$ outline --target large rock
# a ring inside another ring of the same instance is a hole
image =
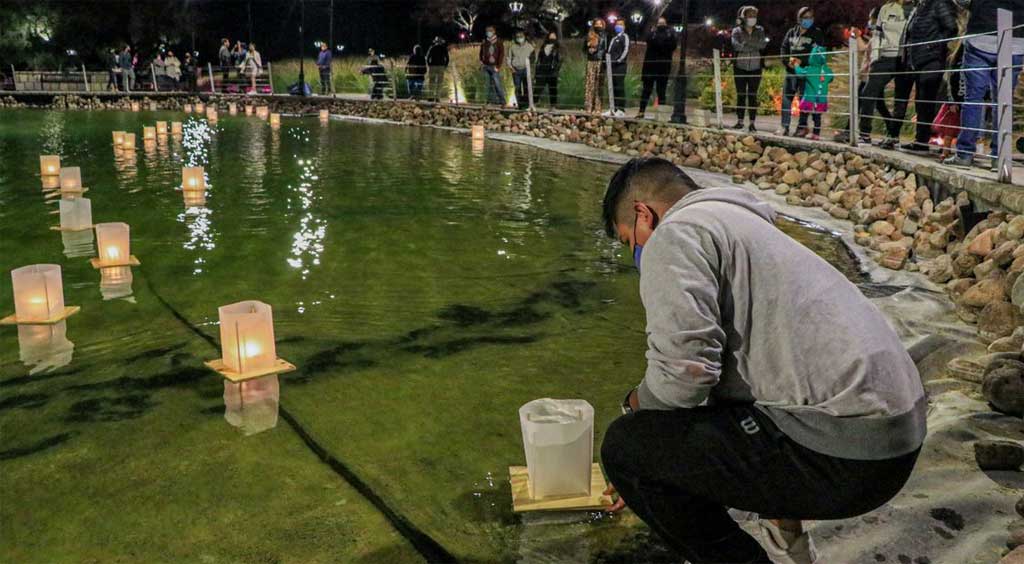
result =
[[[960,253],[953,261],[953,267],[955,276],[959,278],[964,278],[973,275],[973,269],[981,262],[980,258],[974,255],[966,253]],[[930,240],[934,247],[934,235]]]
[[[948,362],[946,366],[947,374],[951,377],[970,382],[981,383],[983,380],[985,367],[975,361],[962,357],[957,357]]]
[[[1018,326],[1024,322],[1019,308],[1011,303],[1000,301],[993,301],[982,309],[978,317],[978,323],[979,337],[985,342],[991,342],[997,339],[1010,336]]]
[[[993,471],[1004,470],[1014,471],[1019,469],[1024,462],[1024,446],[1014,441],[998,439],[985,439],[974,442],[975,459],[980,469]]]
[[[927,276],[932,283],[940,284],[944,284],[952,279],[954,276],[952,265],[952,258],[948,255],[940,255],[934,259],[921,263],[921,272]]]
[[[975,307],[983,307],[995,301],[1003,301],[1005,298],[1005,293],[1004,276],[997,274],[981,280],[966,290],[960,298],[959,303],[966,306]]]
[[[1008,361],[1000,361],[998,364],[985,371],[982,376],[982,393],[985,398],[997,411],[1019,417],[1024,415],[1024,363]]]
[[[1024,277],[1018,277],[1012,286],[1011,295],[1011,302],[1018,307],[1024,307],[1024,281]]]
[[[976,236],[970,243],[966,251],[980,257],[984,257],[991,253],[994,248],[993,238],[998,230],[994,228],[987,229]]]
[[[1020,546],[1015,549],[1001,559],[998,564],[1024,564],[1024,546]]]
[[[890,236],[896,229],[894,225],[886,221],[879,220],[871,224],[870,231],[873,235],[886,236]]]
[[[1011,549],[1011,550],[1024,545],[1024,519],[1018,519],[1010,523],[1007,529],[1008,531],[1007,547]]]

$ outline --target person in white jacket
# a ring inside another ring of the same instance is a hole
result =
[[[260,53],[258,51],[255,43],[250,43],[246,56],[241,65],[242,72],[250,77],[251,85],[250,93],[256,93],[256,78],[262,74],[262,62]]]

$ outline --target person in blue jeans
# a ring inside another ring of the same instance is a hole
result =
[[[485,40],[481,43],[479,57],[487,83],[488,104],[505,105],[506,97],[501,77],[501,67],[505,57],[503,42],[497,36],[495,26],[488,26],[485,31]]]
[[[962,74],[966,84],[965,99],[961,109],[961,129],[957,141],[957,154],[946,159],[943,163],[956,166],[971,166],[977,149],[977,141],[980,135],[986,94],[996,100],[999,74],[997,68],[998,37],[994,32],[997,28],[997,9],[1001,8],[1013,11],[1013,25],[1024,24],[1024,0],[973,0],[970,6],[970,15],[964,35],[986,34],[969,38],[965,43]],[[1013,29],[1012,86],[1016,86],[1024,56],[1024,28]],[[990,153],[994,161],[998,152],[998,141],[994,135]],[[992,129],[998,131],[998,112],[994,111]]]

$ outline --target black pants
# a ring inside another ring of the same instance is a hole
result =
[[[625,111],[626,105],[625,79],[627,72],[627,63],[612,64],[612,82],[615,107],[616,111]]]
[[[922,66],[913,70],[922,74],[907,75],[913,80],[913,88],[915,92],[915,104],[917,119],[915,138],[916,143],[927,145],[930,141],[932,132],[931,127],[937,115],[940,105],[937,101],[938,94],[943,82],[943,62],[938,60]]]
[[[878,103],[884,104],[884,95],[886,87],[890,82],[895,80],[895,100],[891,118],[885,120],[887,136],[893,138],[898,138],[902,122],[906,115],[908,99],[914,84],[913,75],[891,73],[902,73],[905,69],[897,57],[882,57],[871,64],[869,80],[862,93],[860,105],[860,130],[866,134],[871,135],[873,115]]]
[[[655,68],[643,74],[642,81],[642,91],[639,108],[639,113],[644,114],[651,94],[656,90],[659,103],[663,105],[667,103],[666,97],[667,93],[668,75],[670,71],[663,68]]]
[[[808,115],[810,115],[813,122],[813,135],[820,135],[822,119],[822,114],[818,112],[802,111],[800,114],[798,121],[798,130],[806,128],[808,124]]]
[[[539,102],[546,88],[548,94],[549,104],[551,108],[557,107],[558,97],[558,74],[538,74],[535,79],[534,88],[534,102],[536,106]]]
[[[843,519],[867,513],[894,497],[906,483],[920,451],[889,460],[863,461],[834,458],[802,447],[781,433],[770,419],[750,404],[661,411],[643,411],[616,419],[606,432],[600,454],[609,479],[630,508],[689,562],[769,563],[766,553],[727,513],[727,508],[752,511],[767,519]]]
[[[759,87],[762,79],[762,71],[759,69],[755,71],[746,71],[737,69],[735,71],[735,83],[737,94],[737,116],[739,122],[743,122],[745,111],[749,114],[751,125],[755,122],[757,115]]]
[[[112,85],[115,91],[119,91],[120,87],[117,73],[112,71],[108,71],[108,82],[105,89],[110,90]]]
[[[331,69],[321,69],[319,71],[321,90],[321,94],[328,94],[330,90],[331,82]]]

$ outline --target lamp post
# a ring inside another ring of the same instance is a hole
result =
[[[306,94],[305,88],[304,65],[303,47],[304,45],[304,0],[300,0],[300,18],[299,29],[300,39],[299,43],[300,47],[299,54],[300,65],[299,78],[299,84],[300,96],[305,96]]]
[[[639,40],[640,31],[642,22],[644,18],[643,14],[638,11],[631,14],[631,20],[634,25],[634,29],[635,39]]]
[[[674,93],[674,100],[673,113],[670,119],[671,123],[684,124],[687,122],[686,113],[686,91],[688,84],[688,80],[686,66],[687,57],[688,35],[689,0],[683,0],[682,14],[682,18],[680,26],[677,30],[679,36],[680,46],[680,59],[675,82]]]
[[[520,15],[524,8],[523,2],[514,1],[509,3],[509,7],[513,17],[514,24],[518,29],[519,25],[519,19]]]

